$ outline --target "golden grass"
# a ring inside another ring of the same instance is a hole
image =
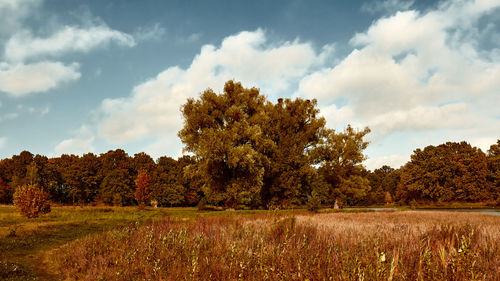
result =
[[[242,216],[228,216],[206,217],[188,221],[169,219],[145,225],[131,225],[123,229],[84,238],[64,246],[47,259],[66,280],[277,280],[500,280],[500,217],[469,213],[417,212],[389,212],[314,214],[257,214]]]

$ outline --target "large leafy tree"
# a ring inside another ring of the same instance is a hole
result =
[[[223,93],[219,95],[209,89],[202,93],[198,100],[189,99],[182,109],[184,120],[184,127],[178,134],[185,146],[185,151],[193,153],[197,161],[196,165],[191,167],[188,172],[192,176],[198,176],[204,183],[204,191],[210,200],[216,202],[222,202],[228,206],[260,204],[260,195],[263,185],[263,179],[265,168],[270,163],[266,153],[271,150],[274,144],[265,134],[262,129],[264,124],[270,121],[264,110],[266,100],[256,88],[246,89],[239,83],[230,81],[225,84]]]
[[[196,163],[187,169],[189,175],[198,177],[204,185],[203,191],[211,202],[220,202],[229,206],[242,205],[253,206],[273,204],[303,204],[312,195],[325,201],[332,199],[332,192],[354,202],[365,195],[369,187],[361,162],[365,159],[361,151],[368,145],[362,139],[370,130],[356,131],[349,126],[342,134],[325,128],[325,120],[319,116],[316,101],[297,99],[280,99],[274,104],[266,100],[256,88],[247,89],[232,81],[228,81],[225,85],[223,94],[216,94],[210,89],[202,93],[198,100],[191,99],[183,106],[184,128],[178,133],[185,145],[185,150],[194,154]],[[320,173],[314,166],[318,164],[323,167]]]
[[[318,174],[314,166],[313,151],[322,139],[325,128],[325,119],[318,116],[319,111],[316,107],[316,100],[290,99],[278,99],[277,104],[267,103],[264,111],[270,121],[263,124],[264,133],[272,143],[265,152],[269,159],[264,178],[264,187],[262,191],[262,198],[265,204],[272,204],[287,205],[287,203],[303,204],[314,188],[320,186]]]
[[[339,199],[348,204],[354,204],[362,201],[371,188],[368,180],[366,177],[366,171],[362,163],[365,159],[363,152],[369,143],[363,139],[371,131],[367,128],[360,130],[356,130],[349,125],[344,131],[338,133],[334,130],[328,130],[325,134],[325,139],[321,145],[315,150],[316,157],[320,165],[319,170],[324,179],[329,184],[329,200]]]
[[[398,189],[398,198],[403,201],[416,200],[443,201],[478,201],[490,199],[492,195],[490,186],[487,179],[489,173],[486,155],[479,149],[465,142],[456,143],[454,142],[449,142],[436,146],[428,146],[423,149],[416,149],[411,157],[411,161],[401,168],[401,178]]]

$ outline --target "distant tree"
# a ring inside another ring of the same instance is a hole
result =
[[[152,198],[158,201],[159,205],[165,206],[182,205],[185,201],[186,188],[184,185],[183,167],[180,162],[170,157],[160,157],[157,162],[155,180],[152,191]]]
[[[150,179],[146,170],[140,170],[138,174],[137,178],[135,182],[136,185],[135,198],[139,205],[140,209],[144,208],[145,204],[149,198],[150,197],[149,192],[149,187],[151,183]]]
[[[116,150],[112,150],[100,155],[101,165],[99,172],[99,177],[103,179],[100,184],[100,188],[98,196],[99,199],[108,204],[119,205],[130,205],[134,203],[134,194],[135,190],[134,186],[134,172],[132,166],[132,162],[129,156],[121,148]]]
[[[50,187],[49,189],[52,199],[65,204],[71,203],[72,204],[76,202],[76,198],[73,196],[76,194],[74,184],[75,186],[76,179],[72,172],[73,168],[79,157],[75,155],[70,155],[64,154],[59,157],[52,159],[49,162],[48,167],[55,173],[52,173],[52,179],[50,182]]]
[[[363,200],[371,188],[366,171],[362,163],[366,158],[363,153],[364,149],[368,146],[368,142],[363,139],[370,131],[367,127],[361,131],[357,131],[349,125],[344,132],[337,133],[333,130],[325,131],[326,139],[315,151],[318,160],[318,164],[320,164],[319,171],[322,175],[329,186],[329,195],[332,201],[338,198],[341,201],[347,204],[355,204]]]
[[[488,166],[489,172],[488,179],[491,184],[492,190],[492,194],[496,194],[496,198],[500,203],[500,138],[496,144],[491,145],[487,155]]]
[[[101,182],[100,189],[99,199],[103,201],[104,203],[119,206],[132,205],[134,201],[134,190],[133,186],[134,184],[130,175],[127,169],[118,168],[108,172]]]
[[[387,193],[393,198],[395,197],[398,184],[400,180],[400,169],[394,169],[386,165],[385,165],[380,168],[376,169],[368,174],[368,178],[370,182],[371,189],[368,196],[368,204],[377,204],[386,203]]]
[[[34,218],[51,211],[49,198],[49,194],[37,186],[29,184],[17,187],[14,196],[14,204],[19,211],[24,216],[28,218]]]
[[[132,167],[134,171],[138,173],[142,170],[146,171],[148,174],[152,174],[154,172],[155,168],[155,161],[147,154],[143,152],[141,152],[135,154],[131,161],[132,161]]]
[[[27,168],[33,161],[34,155],[28,151],[23,151],[18,155],[14,155],[12,158],[12,168],[13,172],[12,176],[16,176],[20,179],[24,179],[26,176]]]
[[[92,153],[88,153],[80,157],[74,155],[70,156],[70,160],[62,171],[62,176],[64,180],[64,184],[66,185],[68,194],[72,199],[72,204],[78,203],[82,205],[93,201],[97,195],[101,180],[100,170],[101,164],[97,156]]]
[[[398,199],[408,202],[412,200],[417,200],[440,201],[444,202],[451,201],[464,201],[475,202],[490,199],[492,195],[490,186],[487,177],[489,173],[486,155],[479,149],[465,142],[456,143],[452,142],[448,142],[437,146],[428,146],[423,149],[416,149],[411,157],[411,161],[401,168],[401,179],[398,188],[397,195]]]

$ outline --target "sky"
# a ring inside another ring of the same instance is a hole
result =
[[[120,147],[131,155],[144,151],[153,157],[182,155],[182,144],[176,134],[183,126],[180,109],[189,97],[196,97],[208,87],[219,93],[227,80],[241,81],[244,87],[256,87],[273,103],[280,97],[317,99],[319,108],[329,127],[341,131],[349,124],[357,128],[369,127],[366,167],[372,169],[385,165],[397,168],[407,162],[415,149],[451,141],[466,141],[486,151],[500,136],[500,0],[453,1],[391,0],[380,1],[261,0],[251,1],[229,0],[215,1],[112,0],[108,1],[46,0],[0,0],[0,158],[7,158],[24,150],[52,157],[67,154],[103,153]]]

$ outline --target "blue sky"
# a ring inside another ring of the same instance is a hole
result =
[[[406,162],[414,149],[445,142],[465,140],[485,150],[500,137],[500,0],[452,1],[422,1],[400,0],[370,1],[155,1],[0,0],[0,158],[10,157],[24,150],[51,156],[67,153],[80,154],[89,152],[102,153],[114,148],[124,148],[130,155],[144,150],[155,158],[164,155],[176,157],[182,154],[182,145],[177,137],[182,121],[179,109],[188,97],[195,97],[208,87],[220,92],[225,81],[232,79],[240,81],[247,87],[256,86],[272,101],[279,97],[316,98],[329,127],[342,130],[348,123],[360,128],[368,125],[372,130],[365,165],[371,169],[387,164],[396,167]]]

